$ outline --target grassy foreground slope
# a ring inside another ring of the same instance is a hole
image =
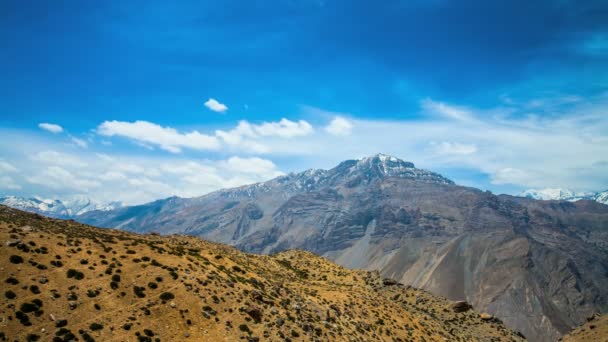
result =
[[[373,272],[348,270],[308,252],[290,251],[271,256],[245,254],[231,247],[184,236],[139,235],[121,231],[95,228],[71,221],[57,220],[0,206],[0,262],[2,298],[0,302],[0,340],[13,341],[187,341],[291,341],[523,341],[521,336],[505,328],[500,321],[488,315],[481,315],[462,304],[458,305],[420,290],[402,286]]]
[[[581,326],[576,328],[564,337],[563,340],[565,342],[590,342],[595,341],[608,342],[608,315],[595,315],[588,318],[588,322]]]

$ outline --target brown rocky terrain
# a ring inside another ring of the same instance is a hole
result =
[[[598,316],[600,315],[593,315],[587,319],[587,323],[575,329],[565,336],[564,335],[563,342],[608,342],[608,315]]]
[[[233,245],[244,251],[269,254],[295,248],[308,250],[350,268],[378,270],[382,275],[454,300],[467,300],[476,308],[501,318],[507,325],[534,341],[554,341],[595,313],[608,313],[608,206],[591,201],[542,201],[503,195],[499,196],[468,187],[459,186],[438,174],[415,168],[413,164],[390,156],[378,155],[356,161],[346,161],[331,170],[312,170],[280,177],[264,183],[219,191],[202,197],[189,199],[173,198],[103,213],[91,212],[77,219],[97,226],[118,228],[138,232],[183,233]]]
[[[116,230],[95,228],[71,221],[53,219],[0,206],[0,268],[2,276],[2,296],[0,308],[0,340],[9,341],[252,341],[487,341],[520,341],[522,337],[508,329],[496,318],[473,311],[467,303],[450,301],[379,276],[377,272],[349,270],[305,251],[285,251],[272,256],[246,254],[234,248],[185,236],[140,235]]]

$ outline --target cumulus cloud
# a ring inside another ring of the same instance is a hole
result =
[[[131,139],[140,143],[158,146],[162,149],[172,153],[178,153],[182,151],[182,147],[195,150],[217,150],[220,146],[218,138],[194,131],[186,133],[181,133],[173,128],[161,126],[150,122],[144,121],[127,122],[119,121],[104,121],[97,129],[97,133],[104,136],[119,136]]]
[[[225,104],[221,103],[215,99],[211,98],[209,98],[204,104],[207,108],[215,112],[223,113],[224,112],[228,110],[228,108]]]
[[[253,127],[256,132],[262,136],[266,136],[286,138],[290,138],[310,135],[314,132],[312,125],[302,119],[296,122],[283,118],[280,121],[276,122],[265,122],[259,125],[254,125]]]
[[[55,134],[63,132],[63,128],[60,126],[56,124],[46,123],[41,123],[37,126],[40,128],[47,131]]]
[[[260,124],[253,124],[244,120],[240,121],[234,129],[228,131],[218,130],[215,132],[216,136],[223,140],[227,144],[234,147],[238,147],[246,151],[257,153],[270,153],[271,149],[268,144],[258,141],[263,138],[277,138],[288,139],[306,136],[312,134],[314,130],[311,124],[304,120],[294,121],[283,118],[279,121],[273,122],[264,122]],[[281,144],[275,141],[274,144]]]
[[[335,117],[329,124],[329,125],[324,128],[329,133],[333,135],[340,136],[346,136],[351,134],[353,126],[350,121],[343,117]]]

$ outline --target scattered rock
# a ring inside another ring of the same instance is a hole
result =
[[[494,319],[495,318],[491,315],[487,313],[482,313],[479,315],[480,319],[481,319],[485,321],[490,321]]]
[[[13,239],[15,240],[7,240],[5,244],[6,246],[10,247],[14,247],[21,243],[21,240],[17,239]]]
[[[386,286],[393,286],[398,284],[398,282],[396,280],[388,278],[384,278],[383,281],[383,285]]]
[[[251,305],[242,308],[242,311],[246,313],[258,324],[261,320],[263,315],[262,311],[259,307]]]
[[[468,302],[464,301],[457,301],[452,304],[451,307],[454,312],[457,313],[465,312],[471,309],[472,309],[472,307]]]

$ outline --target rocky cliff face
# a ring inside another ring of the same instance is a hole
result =
[[[245,251],[260,253],[272,253],[295,248],[304,249],[327,257],[347,267],[379,271],[384,275],[455,300],[467,299],[477,309],[489,312],[533,340],[554,341],[593,313],[608,311],[608,206],[591,201],[565,202],[549,202],[509,196],[498,196],[471,188],[459,186],[438,174],[415,168],[413,164],[390,156],[378,155],[356,161],[346,161],[331,170],[312,170],[277,178],[268,182],[216,192],[199,198],[189,199],[172,198],[137,207],[125,208],[105,213],[89,213],[79,217],[83,222],[105,227],[114,227],[141,232],[184,233],[234,245]]]

